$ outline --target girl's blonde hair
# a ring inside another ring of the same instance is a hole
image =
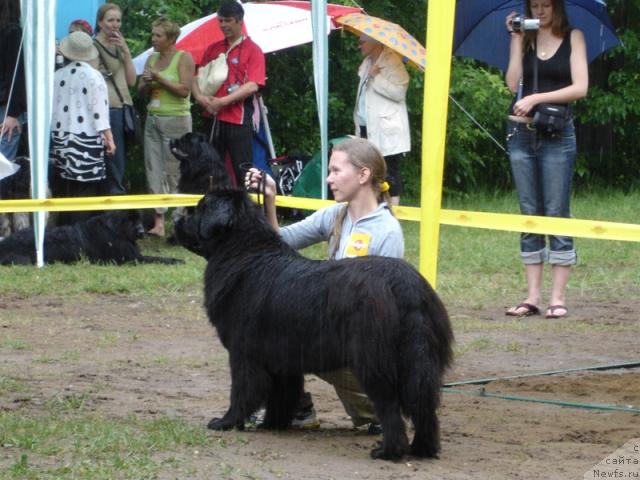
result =
[[[354,137],[349,138],[338,144],[332,146],[332,152],[338,151],[346,153],[348,161],[357,169],[367,168],[370,172],[370,179],[371,187],[376,194],[379,203],[385,202],[391,206],[391,198],[385,180],[387,173],[387,167],[383,156],[377,147],[367,140],[362,138]],[[342,226],[347,213],[348,205],[345,205],[338,214],[335,221],[329,243],[330,247],[330,258],[335,258],[339,248]],[[382,187],[386,184],[386,188]]]

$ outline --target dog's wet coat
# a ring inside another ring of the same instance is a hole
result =
[[[222,418],[210,420],[209,427],[218,430],[244,427],[245,419],[261,405],[266,404],[264,428],[283,429],[290,425],[296,404],[302,392],[304,374],[350,367],[371,400],[383,428],[383,444],[370,453],[375,458],[398,459],[407,453],[422,457],[436,457],[439,450],[439,426],[436,412],[443,375],[452,360],[453,335],[446,310],[433,290],[414,268],[402,260],[373,256],[333,261],[315,261],[304,258],[285,243],[267,222],[259,207],[240,190],[217,190],[205,195],[193,213],[177,223],[176,234],[180,244],[209,260],[205,275],[205,305],[208,315],[229,355],[232,381],[230,408]],[[409,447],[402,414],[412,419],[415,429],[414,439]]]

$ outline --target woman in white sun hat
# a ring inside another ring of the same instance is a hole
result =
[[[115,144],[110,130],[108,97],[107,88],[102,75],[91,65],[96,65],[98,54],[90,35],[77,30],[61,41],[59,51],[68,61],[67,65],[54,73],[54,95],[52,121],[51,155],[56,178],[52,185],[53,195],[59,197],[97,196],[104,194],[105,166],[105,153],[111,157],[115,151]],[[58,216],[58,224],[69,224],[89,216],[91,212],[64,212]]]

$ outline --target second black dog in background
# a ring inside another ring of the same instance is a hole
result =
[[[206,137],[200,133],[192,132],[170,141],[170,149],[180,163],[180,176],[178,184],[179,193],[194,194],[205,194],[213,188],[231,187],[231,180],[217,151],[207,141]]]
[[[144,236],[144,229],[141,222],[140,212],[136,210],[120,210],[97,215],[71,225],[48,227],[45,232],[44,245],[44,263],[72,263],[84,259],[92,263],[118,264],[131,263],[155,263],[170,264],[185,263],[180,259],[142,255],[136,241]],[[0,265],[23,264],[36,264],[36,252],[33,228],[27,228],[13,234],[0,241]]]

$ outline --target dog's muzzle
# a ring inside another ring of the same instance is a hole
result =
[[[189,156],[189,154],[181,150],[177,145],[178,141],[177,139],[173,139],[169,141],[169,146],[172,153],[176,158],[180,160],[183,159],[187,159]]]

